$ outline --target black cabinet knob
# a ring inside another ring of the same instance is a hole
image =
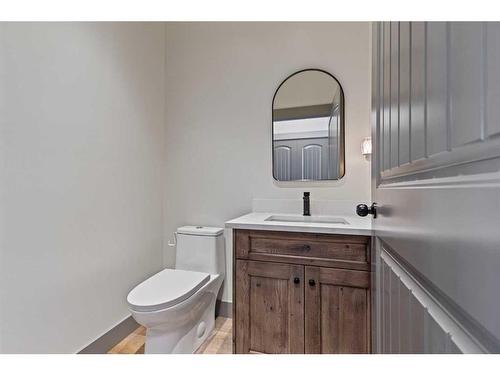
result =
[[[293,280],[294,284],[299,284],[300,283],[300,279],[297,277],[296,276]]]
[[[316,284],[315,280],[314,279],[310,279],[309,281],[309,285],[311,286],[315,286]]]
[[[373,215],[374,218],[376,218],[376,203],[372,203],[372,205],[370,206],[365,205],[367,204],[361,204],[357,205],[356,210],[357,215],[364,217],[368,215],[369,214]]]

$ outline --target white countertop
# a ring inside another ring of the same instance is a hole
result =
[[[362,217],[351,215],[340,215],[336,216],[346,220],[349,224],[329,223],[303,222],[292,222],[266,221],[266,219],[273,215],[286,216],[282,214],[266,212],[253,212],[224,223],[226,228],[239,229],[264,230],[282,231],[301,232],[335,234],[358,235],[370,236],[372,233],[371,218],[367,217]],[[293,217],[298,215],[289,215]]]

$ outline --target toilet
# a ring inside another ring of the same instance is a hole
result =
[[[127,297],[127,302],[132,315],[137,322],[146,327],[145,353],[194,353],[210,334],[214,328],[215,322],[215,306],[218,294],[225,275],[225,258],[223,228],[192,226],[185,226],[177,229],[176,236],[176,258],[175,269],[164,269],[141,283],[131,290]]]

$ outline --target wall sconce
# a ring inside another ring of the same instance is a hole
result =
[[[363,139],[361,146],[361,152],[367,161],[372,153],[372,146],[371,137],[367,137]]]

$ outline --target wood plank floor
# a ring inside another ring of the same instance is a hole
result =
[[[218,317],[215,323],[215,328],[210,336],[201,347],[197,350],[197,354],[232,354],[232,320],[228,318]],[[108,354],[144,354],[144,348],[146,329],[141,326],[124,339],[109,351]]]

